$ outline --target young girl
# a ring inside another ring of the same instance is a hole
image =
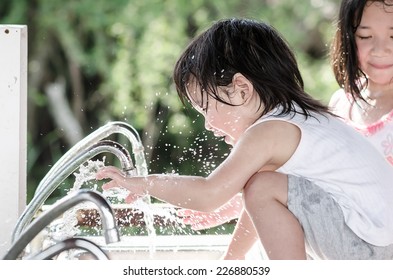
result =
[[[325,107],[304,92],[302,79],[294,55],[284,40],[273,28],[261,22],[243,19],[220,20],[191,42],[179,59],[174,69],[174,78],[180,98],[183,102],[188,102],[205,117],[205,127],[219,137],[223,137],[233,148],[228,158],[207,177],[153,174],[146,176],[128,177],[116,167],[105,167],[96,173],[97,179],[111,178],[102,188],[126,188],[131,192],[126,201],[132,201],[147,194],[177,206],[207,212],[217,209],[242,191],[246,211],[240,219],[253,225],[269,259],[306,259],[307,255],[322,259],[393,259],[393,175],[389,166],[366,139],[339,119],[332,116]]]
[[[393,39],[393,1],[343,0],[341,5],[334,42],[332,46],[331,57],[335,76],[342,89],[338,90],[333,96],[330,103],[333,112],[343,118],[349,125],[354,127],[368,139],[381,153],[393,167]],[[188,210],[182,210],[178,213],[184,217],[184,222],[191,225],[195,229],[215,226],[231,219],[238,218],[240,200],[230,202],[237,207],[229,207],[230,204],[214,212],[206,214]],[[226,254],[233,254],[229,250]],[[243,246],[242,250],[247,251]]]
[[[393,1],[343,0],[341,6],[336,33],[331,55],[333,68],[336,79],[342,88],[333,95],[330,105],[334,113],[340,116],[349,124],[365,135],[368,139],[382,154],[393,167],[393,31]]]

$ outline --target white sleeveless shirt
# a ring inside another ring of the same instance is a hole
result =
[[[254,125],[268,121],[277,120],[289,122],[299,127],[301,131],[301,140],[296,150],[290,159],[276,171],[286,174],[290,174],[308,179],[323,189],[332,196],[342,209],[346,224],[361,238],[367,242],[379,246],[385,246],[393,243],[393,170],[372,144],[371,144],[360,134],[342,121],[330,115],[323,115],[312,113],[312,117],[306,118],[297,112],[284,116],[277,116],[277,112],[282,111],[279,107],[259,119]]]

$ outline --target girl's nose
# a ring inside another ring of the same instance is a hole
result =
[[[372,50],[372,55],[380,57],[382,57],[391,52],[392,51],[391,48],[389,48],[390,45],[384,40],[379,39],[375,39]]]
[[[210,123],[205,120],[205,129],[211,131],[212,129],[211,125],[209,124]]]
[[[212,125],[210,123],[206,117],[205,118],[205,124],[204,125],[206,130],[212,131],[213,129]]]

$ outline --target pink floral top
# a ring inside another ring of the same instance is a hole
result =
[[[393,166],[393,110],[391,111],[376,122],[370,125],[366,126],[357,124],[352,121],[350,117],[351,110],[354,103],[353,98],[349,95],[345,94],[341,88],[333,96],[330,103],[330,106],[333,112],[344,119],[346,123],[353,127],[368,138],[371,143],[376,147],[389,163]]]

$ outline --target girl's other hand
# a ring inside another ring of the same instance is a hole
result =
[[[188,209],[179,209],[176,214],[180,217],[182,218],[182,222],[186,225],[190,225],[193,230],[201,230],[214,227],[222,224],[228,221],[222,217],[221,216],[218,212],[206,212],[196,211]]]
[[[213,212],[204,212],[187,209],[181,209],[177,211],[177,215],[182,218],[184,224],[191,225],[191,228],[195,230],[200,230],[214,227],[223,224],[239,217],[243,207],[241,194],[234,197],[227,203],[215,211]]]

